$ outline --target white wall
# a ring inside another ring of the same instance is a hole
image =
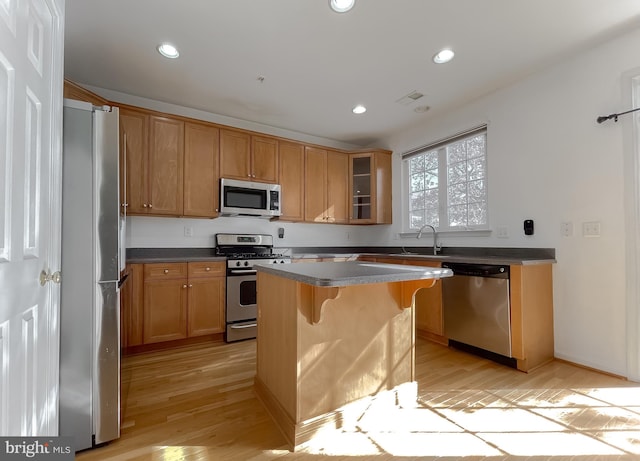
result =
[[[596,123],[596,116],[627,110],[632,102],[623,98],[623,73],[640,66],[638,50],[639,30],[617,38],[589,51],[583,52],[515,84],[389,139],[387,147],[394,151],[394,197],[401,197],[400,153],[484,122],[488,122],[489,210],[492,229],[507,225],[510,237],[506,239],[494,237],[443,238],[444,245],[528,247],[556,247],[557,264],[554,269],[555,356],[599,369],[626,376],[625,297],[625,237],[623,149],[622,124],[611,121],[600,125]],[[582,222],[601,222],[601,238],[582,237]],[[522,222],[528,218],[535,220],[535,235],[523,235]],[[573,222],[574,236],[561,236],[561,222]],[[401,203],[394,200],[394,222],[400,223]],[[389,241],[401,229],[398,223],[389,230]]]

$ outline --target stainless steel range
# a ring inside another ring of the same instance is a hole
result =
[[[273,236],[266,234],[220,234],[215,235],[216,245],[216,255],[227,257],[226,306],[226,341],[231,342],[246,339],[255,338],[257,331],[257,301],[256,282],[257,278],[255,264],[286,264],[292,262],[288,256],[273,253]]]

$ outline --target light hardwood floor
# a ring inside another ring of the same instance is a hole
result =
[[[415,406],[389,408],[374,399],[359,408],[340,428],[319,434],[299,452],[286,451],[285,441],[256,397],[252,389],[255,372],[255,342],[203,344],[123,358],[123,411],[122,438],[99,448],[78,453],[77,460],[211,460],[330,459],[343,460],[436,459],[472,461],[478,460],[585,461],[640,460],[640,385],[556,361],[526,374],[472,355],[420,339],[417,346],[416,363],[420,400]]]

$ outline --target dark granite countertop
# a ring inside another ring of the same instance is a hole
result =
[[[543,248],[503,248],[481,247],[444,247],[438,255],[434,256],[429,247],[415,247],[407,248],[408,254],[404,254],[401,247],[294,247],[286,249],[285,254],[291,256],[293,260],[309,258],[346,258],[351,261],[355,261],[359,256],[371,256],[410,261],[430,261],[493,264],[523,265],[556,263],[555,254],[555,249]],[[216,255],[214,248],[129,248],[127,252],[127,263],[152,263],[202,261],[222,261],[226,258]],[[275,248],[274,252],[283,252],[281,248]]]
[[[349,262],[313,262],[272,266],[262,265],[255,266],[259,272],[265,272],[304,283],[317,286],[343,286],[428,279],[447,277],[453,275],[452,271],[448,269],[401,265],[393,265],[363,262],[347,261]]]

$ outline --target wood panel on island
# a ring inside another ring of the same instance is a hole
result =
[[[416,405],[418,392],[415,378],[414,293],[420,289],[432,289],[435,280],[451,273],[446,269],[426,268],[419,270],[405,266],[385,265],[381,267],[356,262],[291,264],[289,268],[258,266],[258,321],[256,393],[287,440],[289,450],[295,450],[325,427],[337,428],[354,424],[361,413],[356,411],[374,403],[382,412],[392,411],[397,405]]]

